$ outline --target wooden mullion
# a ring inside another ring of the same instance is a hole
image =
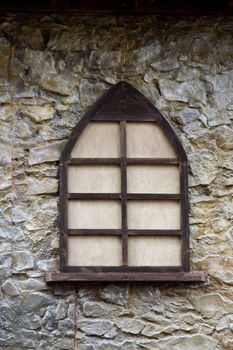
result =
[[[179,163],[179,161],[175,158],[127,158],[127,164],[130,165],[178,165]]]
[[[182,264],[184,272],[189,272],[190,270],[190,256],[189,235],[189,215],[188,194],[188,166],[187,162],[181,162],[180,165],[180,181],[181,203],[181,223],[182,245]]]
[[[109,236],[117,235],[121,235],[122,234],[122,230],[120,229],[69,229],[68,231],[68,235],[71,236],[77,236],[92,235]]]
[[[119,193],[69,193],[68,195],[68,199],[71,200],[108,200],[121,199],[121,194]]]
[[[137,229],[129,229],[131,230],[127,230],[128,236],[172,236],[181,236],[181,231],[179,230],[171,229],[167,230],[159,229],[153,229],[149,230],[141,229],[143,230]]]
[[[128,244],[127,223],[127,179],[126,158],[126,121],[121,121],[120,124],[120,132],[121,154],[121,193],[122,199],[121,197],[122,209],[122,262],[123,266],[127,266],[128,264]]]
[[[118,158],[70,158],[69,160],[69,164],[72,165],[109,165],[120,164],[121,162],[122,161]]]
[[[60,270],[63,272],[68,263],[68,205],[67,194],[68,182],[67,178],[68,168],[67,161],[60,163],[59,172],[60,170],[60,188],[59,207],[60,215],[59,219],[60,237]]]

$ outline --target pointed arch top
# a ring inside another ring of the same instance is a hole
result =
[[[188,199],[188,167],[186,154],[180,141],[168,121],[148,99],[128,83],[122,81],[109,89],[88,111],[76,125],[62,153],[60,161],[60,272],[48,276],[47,281],[195,281],[206,280],[201,273],[190,273]]]
[[[178,161],[185,162],[187,161],[187,156],[181,143],[175,132],[167,120],[157,108],[141,93],[128,83],[124,81],[120,81],[109,89],[104,95],[95,102],[93,106],[89,109],[81,120],[77,124],[74,128],[70,137],[61,155],[61,161],[65,161],[69,156],[79,136],[90,121],[121,121],[125,120],[130,121],[154,121],[161,128],[168,139],[176,154]]]

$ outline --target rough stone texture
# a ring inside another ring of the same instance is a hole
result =
[[[65,350],[146,350],[232,350],[233,312],[233,232],[232,228],[233,212],[233,164],[232,160],[233,138],[233,22],[232,18],[202,18],[106,17],[77,17],[10,14],[0,20],[0,267],[0,350]],[[82,285],[57,285],[50,287],[44,281],[45,272],[58,267],[58,186],[58,160],[62,149],[73,127],[92,103],[105,91],[119,80],[126,80],[147,96],[161,111],[173,126],[187,151],[190,165],[190,216],[192,268],[205,270],[209,276],[208,283],[187,285],[182,284]]]

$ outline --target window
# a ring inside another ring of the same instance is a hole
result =
[[[60,164],[60,243],[61,261],[60,272],[49,273],[46,281],[142,281],[173,280],[192,281],[205,279],[200,272],[190,273],[189,250],[188,197],[188,170],[187,157],[181,144],[170,125],[157,109],[141,94],[126,82],[120,82],[109,90],[87,113],[74,129],[61,157]]]

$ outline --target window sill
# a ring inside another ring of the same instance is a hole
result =
[[[134,272],[128,273],[110,272],[112,273],[104,272],[91,273],[69,272],[50,272],[46,274],[46,282],[50,283],[65,282],[206,282],[207,279],[205,274],[199,270],[194,272],[178,272],[162,273],[158,272],[142,273]]]

